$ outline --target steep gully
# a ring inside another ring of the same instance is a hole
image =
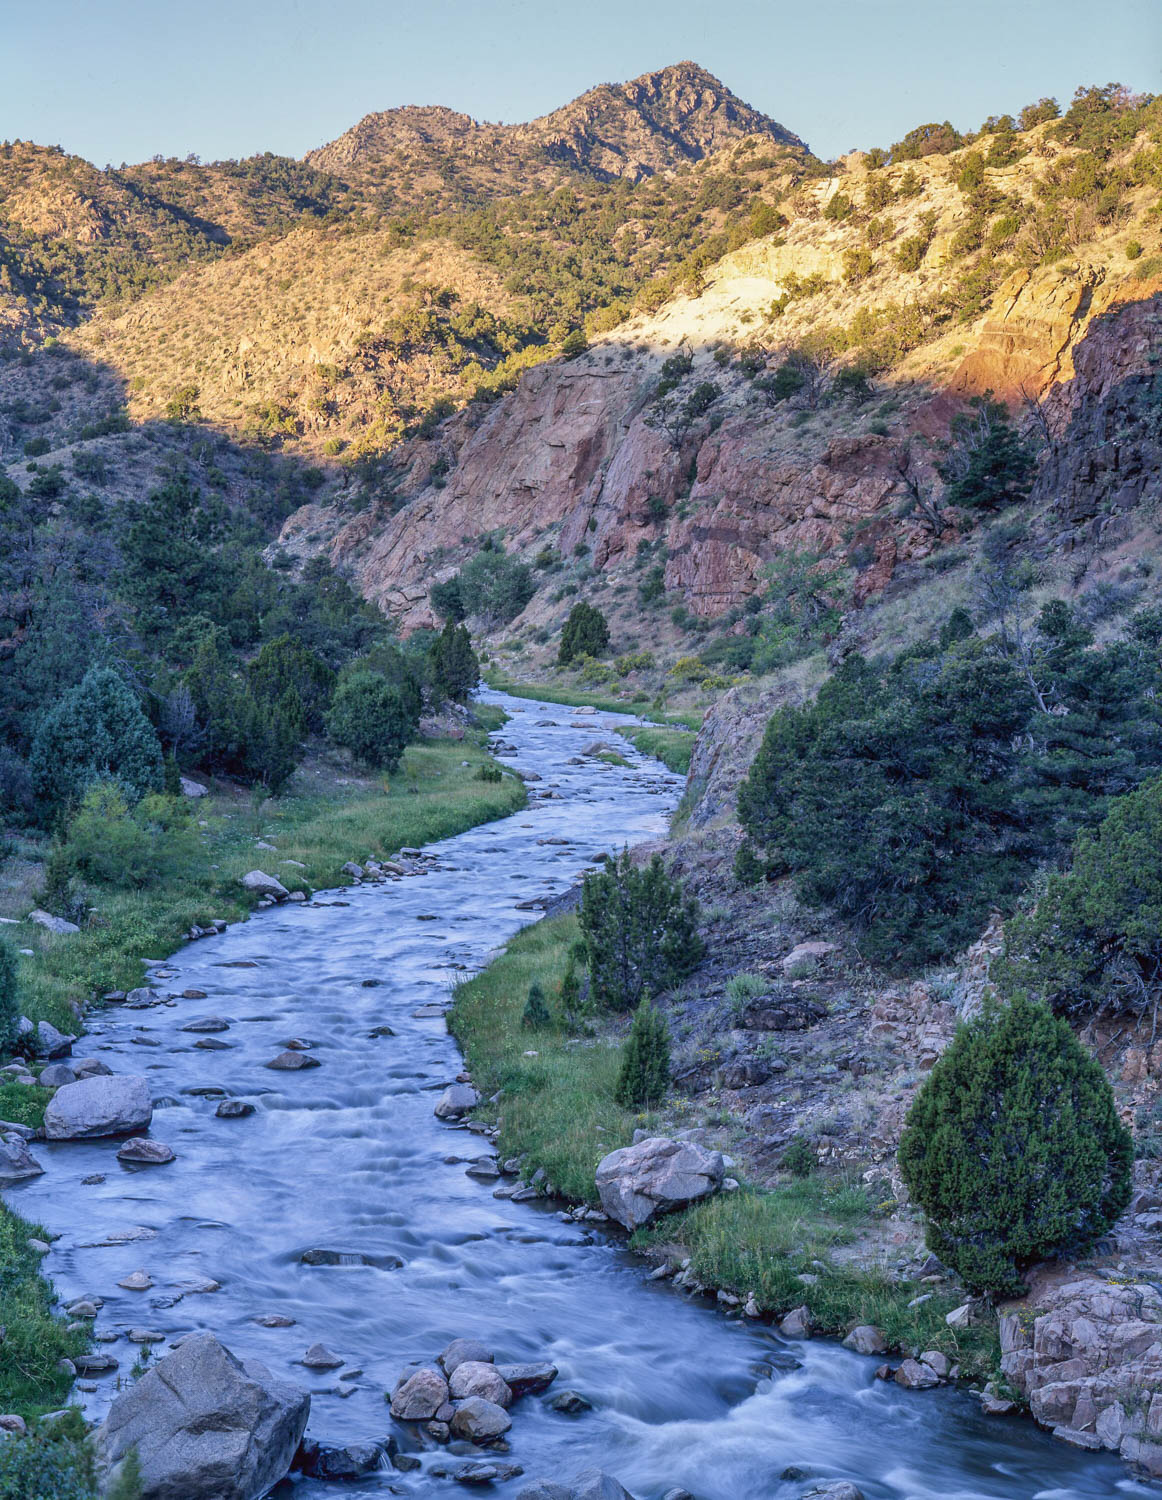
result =
[[[129,1169],[116,1162],[113,1141],[37,1146],[47,1173],[11,1194],[12,1205],[59,1235],[45,1266],[66,1300],[85,1294],[105,1298],[96,1327],[122,1336],[102,1347],[121,1363],[86,1399],[89,1415],[100,1417],[139,1350],[123,1335],[144,1325],[172,1337],[209,1328],[240,1356],[257,1358],[312,1390],[311,1434],[328,1441],[382,1438],[393,1428],[383,1398],[407,1363],[427,1361],[454,1336],[480,1337],[506,1362],[551,1358],[562,1371],[556,1387],[583,1391],[595,1410],[565,1417],[533,1396],[515,1407],[511,1457],[529,1474],[563,1478],[596,1464],[646,1500],[682,1484],[701,1500],[800,1496],[813,1479],[852,1478],[870,1500],[1076,1500],[1151,1494],[1110,1457],[1068,1451],[1020,1419],[985,1420],[967,1392],[908,1393],[873,1379],[874,1363],[826,1341],[786,1342],[765,1326],[730,1317],[653,1282],[615,1236],[560,1222],[551,1202],[512,1204],[464,1173],[486,1142],[434,1119],[435,1092],[458,1072],[458,1052],[441,1019],[415,1018],[418,1007],[447,999],[449,980],[478,966],[527,919],[516,903],[562,892],[596,853],[661,834],[679,791],[676,779],[626,746],[629,770],[578,757],[606,716],[576,725],[576,711],[488,694],[513,714],[503,733],[517,766],[540,773],[539,797],[526,811],[434,846],[426,876],[320,895],[308,906],[283,906],[152,966],[151,981],[163,995],[200,988],[208,998],[103,1016],[78,1049],[150,1079],[157,1104],[152,1133],[177,1151],[173,1166]],[[428,1472],[447,1455],[437,1447],[409,1474],[386,1469],[342,1489],[350,1497],[452,1493],[450,1482]],[[335,1372],[320,1375],[297,1362],[317,1339],[361,1372],[341,1399]],[[311,1040],[320,1068],[286,1075],[263,1068],[292,1036]],[[209,1012],[229,1018],[228,1050],[200,1051],[182,1025]],[[216,1118],[220,1094],[253,1100],[258,1109],[246,1120]],[[334,1487],[302,1479],[278,1490],[316,1500]],[[304,1265],[303,1252],[319,1248],[343,1252],[340,1265]],[[154,1279],[147,1292],[122,1291],[116,1283],[139,1268]],[[293,1327],[265,1328],[253,1319],[273,1312],[295,1319]],[[188,1290],[208,1276],[220,1290]]]

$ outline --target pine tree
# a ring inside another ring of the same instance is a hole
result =
[[[1022,1292],[1022,1270],[1051,1255],[1086,1250],[1111,1227],[1131,1197],[1132,1144],[1119,1118],[1111,1088],[1099,1064],[1086,1053],[1067,1024],[1041,1003],[1018,993],[1007,1006],[994,1002],[961,1029],[932,1071],[912,1106],[899,1150],[899,1163],[907,1186],[928,1217],[928,1246],[974,1289],[1010,1295]]]
[[[559,995],[562,1012],[568,1022],[572,1023],[577,1018],[580,1002],[580,982],[577,975],[577,956],[572,949],[569,954],[564,975],[562,979]]]
[[[439,695],[460,703],[466,703],[479,682],[479,662],[472,648],[467,628],[449,620],[430,648],[428,659],[433,685]]]
[[[20,1015],[17,994],[17,957],[9,942],[0,937],[0,1057],[14,1050],[18,1036]]]
[[[539,982],[534,981],[530,986],[521,1021],[522,1027],[535,1030],[543,1030],[552,1025],[552,1019],[543,990]]]
[[[616,1088],[616,1101],[629,1109],[646,1108],[659,1103],[667,1091],[670,1080],[670,1051],[668,1029],[664,1017],[652,1006],[647,992],[636,1010],[630,1032],[624,1048],[622,1065]]]

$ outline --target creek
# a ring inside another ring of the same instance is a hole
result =
[[[393,1425],[383,1398],[407,1364],[430,1361],[455,1336],[482,1339],[502,1362],[552,1360],[561,1371],[554,1388],[514,1405],[510,1456],[531,1476],[567,1479],[587,1465],[606,1469],[643,1500],[681,1484],[700,1500],[797,1499],[810,1483],[779,1476],[793,1465],[814,1479],[851,1478],[870,1500],[1095,1500],[1156,1493],[1132,1480],[1114,1458],[1072,1451],[1018,1418],[986,1419],[967,1391],[908,1393],[873,1378],[875,1363],[824,1339],[798,1343],[653,1281],[619,1236],[559,1220],[551,1202],[508,1202],[465,1172],[465,1161],[489,1150],[485,1139],[433,1117],[438,1091],[460,1071],[459,1053],[441,1018],[415,1018],[419,1007],[446,1000],[456,976],[476,971],[531,915],[517,904],[563,893],[595,855],[662,834],[682,788],[680,780],[618,739],[628,770],[580,754],[611,718],[487,692],[513,716],[498,737],[517,749],[502,759],[541,776],[528,809],[430,847],[426,874],[317,895],[309,905],[281,904],[150,967],[150,982],[167,997],[202,989],[207,997],[139,1011],[107,1009],[74,1050],[149,1079],[156,1104],[151,1134],[177,1152],[172,1166],[129,1168],[117,1162],[115,1140],[36,1145],[46,1175],[11,1192],[11,1205],[58,1236],[45,1267],[66,1301],[86,1293],[104,1298],[96,1328],[122,1335],[105,1346],[121,1363],[84,1401],[97,1420],[140,1350],[123,1335],[143,1325],[172,1337],[210,1329],[239,1357],[256,1359],[312,1391],[311,1435],[330,1442],[396,1437],[423,1461],[416,1472],[385,1470],[345,1486],[298,1479],[275,1492],[302,1500],[466,1493],[428,1471],[448,1456]],[[285,1074],[264,1068],[291,1037],[308,1040],[321,1067]],[[225,1050],[199,1050],[184,1024],[208,1013],[229,1019]],[[317,1340],[362,1373],[344,1382],[298,1363]],[[566,1417],[546,1404],[564,1387],[584,1393],[594,1410]],[[221,1096],[250,1100],[256,1112],[239,1120],[215,1116]],[[142,1268],[155,1282],[145,1293],[119,1289],[118,1280]],[[339,1252],[339,1265],[304,1264],[311,1249]],[[266,1328],[253,1320],[269,1313],[294,1318],[294,1326]],[[213,1293],[189,1290],[205,1277],[220,1284]]]

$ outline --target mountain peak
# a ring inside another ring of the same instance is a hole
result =
[[[699,160],[744,135],[764,135],[780,146],[805,152],[804,143],[776,121],[745,103],[715,76],[691,60],[685,60],[623,82],[600,84],[552,112],[520,125],[483,124],[443,106],[408,106],[370,114],[335,140],[307,154],[309,165],[345,176],[380,175],[386,163],[413,175],[432,168],[434,155],[452,152],[470,164],[484,157],[517,175],[516,188],[528,186],[548,168],[579,171],[602,181],[624,176],[636,180]]]

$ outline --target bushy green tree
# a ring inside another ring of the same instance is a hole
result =
[[[162,749],[155,730],[142,711],[136,696],[118,673],[108,668],[93,668],[47,712],[36,735],[29,760],[29,770],[35,795],[50,814],[81,799],[88,787],[100,780],[115,781],[131,802],[163,785]]]
[[[187,806],[181,799],[150,793],[130,809],[118,785],[104,781],[89,788],[69,825],[67,838],[57,855],[57,862],[66,872],[118,888],[141,888],[180,873],[191,866],[199,854],[198,840],[190,825]]]
[[[449,620],[430,648],[428,660],[433,687],[439,697],[466,704],[479,683],[479,661],[472,647],[467,628]]]
[[[600,609],[581,601],[574,605],[563,628],[558,654],[558,663],[564,666],[579,656],[598,657],[608,649],[610,636],[607,619]]]
[[[625,1044],[621,1068],[616,1087],[616,1101],[630,1109],[647,1108],[659,1104],[668,1089],[671,1075],[669,1034],[665,1019],[653,1006],[647,993],[636,1009],[629,1036]]]
[[[1004,405],[987,394],[970,398],[967,410],[954,416],[944,458],[936,467],[946,483],[944,503],[970,509],[995,509],[1028,496],[1035,468],[1033,455],[1013,424]]]
[[[911,1108],[898,1155],[905,1183],[926,1214],[928,1245],[975,1290],[1015,1296],[1023,1290],[1022,1274],[1032,1263],[1060,1253],[1084,1251],[1109,1230],[1130,1199],[1132,1150],[1129,1134],[1120,1122],[1111,1088],[1098,1063],[1085,1052],[1065,1021],[1020,992],[1006,1005],[992,1002],[981,1015],[961,1027],[949,1048],[936,1064]]]
[[[432,607],[441,618],[456,623],[462,622],[466,613],[460,587],[460,575],[456,574],[431,586],[429,595]]]
[[[552,1020],[542,986],[535,980],[530,986],[521,1019],[522,1028],[541,1030],[551,1026]]]
[[[627,848],[601,871],[588,873],[584,878],[580,919],[590,977],[590,993],[595,1004],[625,1011],[637,1005],[646,991],[656,993],[671,987],[698,965],[705,948],[697,929],[698,905],[694,899],[685,895],[679,881],[670,878],[657,854],[641,869],[633,865]]]
[[[254,699],[262,704],[283,703],[286,716],[292,720],[299,734],[321,731],[335,686],[335,674],[327,663],[289,634],[285,633],[265,643],[247,669],[248,686]]]
[[[0,1057],[12,1052],[17,1040],[20,1015],[17,982],[17,957],[11,945],[4,939],[0,937]]]
[[[1155,777],[1133,793],[1114,800],[1108,816],[1096,830],[1080,835],[1068,872],[1050,875],[1047,888],[1033,911],[1016,916],[1006,930],[1006,957],[997,970],[997,982],[1029,989],[1044,998],[1057,1012],[1085,1015],[1108,1009],[1132,1013],[1156,1010],[1162,994],[1162,778]]]
[[[482,549],[457,575],[460,599],[465,616],[477,616],[492,623],[507,623],[520,614],[535,592],[537,585],[531,568],[520,560],[506,555],[499,546],[492,545]]]
[[[414,731],[414,724],[398,690],[377,673],[355,672],[343,681],[337,690],[327,720],[328,732],[332,738],[370,766],[394,772],[398,767],[405,747]]]

